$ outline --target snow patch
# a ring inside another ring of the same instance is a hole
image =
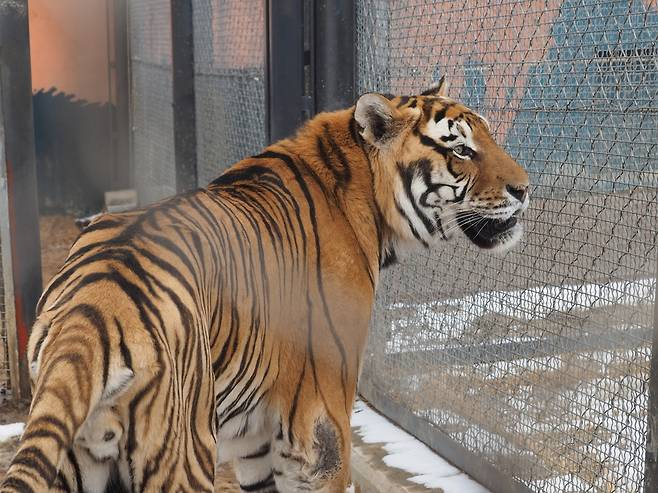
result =
[[[356,401],[352,417],[352,426],[361,437],[365,443],[381,443],[383,448],[389,453],[382,459],[387,466],[403,470],[412,476],[408,480],[429,488],[442,488],[445,493],[485,493],[489,491],[477,483],[464,473],[447,462],[418,440],[378,414],[361,401]]]
[[[408,303],[396,302],[389,305],[389,309],[394,315],[391,323],[392,335],[387,342],[387,353],[392,353],[449,347],[450,342],[461,337],[477,320],[486,315],[499,315],[525,322],[543,319],[557,313],[568,313],[580,310],[622,305],[635,306],[654,300],[656,278],[643,279],[606,282],[598,284],[587,283],[576,285],[541,286],[511,291],[492,291],[476,293],[458,298],[419,303]],[[526,335],[500,338],[489,338],[487,343],[531,342],[542,338]]]
[[[0,425],[0,443],[14,437],[20,436],[23,432],[24,428],[24,423],[19,422],[19,423],[8,424],[4,425]]]

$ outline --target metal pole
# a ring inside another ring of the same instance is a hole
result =
[[[355,51],[356,47],[355,38],[355,5],[354,0],[317,0],[315,8],[315,102],[317,111],[331,111],[349,107],[354,103],[355,95]]]
[[[270,0],[268,4],[268,43],[267,62],[268,92],[267,96],[268,106],[268,129],[270,142],[275,142],[291,135],[311,112],[309,106],[309,98],[305,91],[304,77],[305,56],[304,47],[304,0]]]
[[[16,345],[18,353],[19,379],[14,390],[19,398],[27,398],[30,393],[26,352],[28,337],[35,315],[35,307],[42,288],[39,224],[32,102],[28,16],[28,0],[0,0],[0,105],[2,109],[2,125],[5,136],[3,160],[6,168],[7,192],[7,204],[11,241],[11,259],[13,278],[14,302],[16,325]]]
[[[129,76],[127,7],[126,0],[112,0],[114,4],[111,14],[113,18],[113,42],[114,46],[113,67],[114,93],[111,100],[113,107],[112,129],[113,133],[113,147],[115,151],[115,170],[113,188],[128,188],[132,186],[132,181],[130,165],[129,140]]]
[[[176,188],[179,193],[194,189],[198,186],[197,160],[196,113],[195,88],[194,40],[193,6],[191,0],[171,0],[171,12],[173,83],[173,112],[174,140],[176,175]]]
[[[658,289],[656,289],[656,293],[654,301],[654,317],[652,347],[649,374],[647,420],[647,437],[645,459],[645,492],[650,493],[658,491]],[[656,271],[658,274],[658,261]]]

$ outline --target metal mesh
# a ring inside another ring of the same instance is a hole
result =
[[[217,177],[224,169],[238,161],[261,150],[266,143],[265,113],[265,0],[194,0],[195,68],[199,184],[203,186],[209,181]]]
[[[140,203],[145,204],[176,193],[174,150],[172,76],[170,0],[140,0],[128,2],[131,73],[131,98],[132,158],[135,186],[138,191]]]
[[[386,272],[380,287],[361,390],[367,396],[380,396],[417,416],[502,471],[537,492],[638,492],[642,490],[646,428],[648,374],[655,294],[658,174],[658,13],[655,2],[582,0],[482,1],[457,2],[358,0],[358,90],[415,94],[447,74],[453,95],[489,118],[497,140],[531,173],[531,205],[525,216],[526,234],[521,246],[503,256],[492,256],[460,240],[419,255]]]

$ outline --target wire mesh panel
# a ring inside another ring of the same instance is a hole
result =
[[[195,69],[199,184],[203,186],[232,164],[259,151],[266,144],[265,109],[265,57],[266,47],[265,0],[194,0]]]
[[[132,160],[135,184],[142,205],[176,193],[173,121],[171,31],[170,0],[140,0],[128,2],[128,23],[130,47],[131,83]]]
[[[358,5],[358,90],[402,94],[418,93],[446,74],[451,84],[451,94],[490,119],[496,139],[531,173],[531,205],[525,216],[526,234],[520,246],[501,257],[485,253],[457,239],[385,272],[380,288],[361,390],[367,396],[383,396],[536,492],[641,492],[646,434],[647,387],[655,292],[658,173],[658,13],[655,1],[546,0],[538,1],[483,0],[458,2],[359,0]]]

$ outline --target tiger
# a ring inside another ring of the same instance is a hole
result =
[[[66,261],[42,293],[27,350],[34,397],[19,447],[0,489],[2,493],[47,491],[101,493],[108,491],[150,491],[212,492],[216,464],[230,462],[242,492],[343,492],[350,487],[351,415],[381,269],[444,241],[464,234],[477,248],[503,251],[515,245],[524,232],[520,217],[530,201],[528,173],[493,140],[487,119],[447,96],[445,80],[414,97],[365,93],[349,109],[322,113],[307,121],[295,134],[232,166],[207,186],[131,212],[105,214],[91,221],[74,243]]]

